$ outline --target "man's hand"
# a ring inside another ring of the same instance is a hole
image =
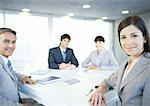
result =
[[[59,63],[59,69],[66,69],[67,66],[69,66],[65,63],[61,63],[60,65]]]
[[[63,63],[62,62],[59,66],[59,70],[60,69],[64,70],[62,69],[67,70],[71,70],[77,67],[73,64],[67,63],[69,64]]]
[[[25,77],[22,81],[23,84],[27,83],[32,85],[36,83],[37,82],[33,80],[27,76],[28,77]]]
[[[67,65],[66,70],[71,70],[76,68],[77,67],[73,64],[68,64],[68,67]]]

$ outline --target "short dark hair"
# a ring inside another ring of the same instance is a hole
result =
[[[16,37],[16,32],[13,30],[9,28],[0,28],[0,35],[6,32],[9,32],[15,35]]]
[[[71,40],[71,37],[67,34],[63,34],[61,37],[61,42],[62,40],[67,38],[67,39]]]
[[[100,36],[97,36],[94,41],[95,42],[100,41],[105,42],[105,41],[104,37]]]
[[[121,21],[120,25],[119,23],[118,32],[118,36],[120,45],[121,45],[120,40],[120,33],[122,29],[130,25],[133,25],[137,28],[142,32],[144,39],[145,37],[146,43],[144,43],[144,52],[150,52],[150,42],[149,33],[147,29],[146,25],[142,18],[141,18],[138,16],[130,16]]]

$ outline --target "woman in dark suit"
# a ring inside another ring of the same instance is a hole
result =
[[[110,88],[114,88],[115,87],[118,93],[120,100],[122,106],[150,106],[150,40],[148,31],[144,22],[140,17],[136,16],[130,16],[121,21],[118,28],[118,36],[121,47],[124,51],[129,57],[129,59],[124,62],[120,67],[118,71],[112,74],[109,78],[102,81],[98,88],[91,96],[89,100],[89,102],[90,106],[104,106],[105,104],[104,98],[103,94]]]

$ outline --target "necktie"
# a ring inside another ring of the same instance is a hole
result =
[[[13,68],[11,63],[9,59],[7,65],[10,70],[11,73],[15,80],[17,81],[17,79],[15,75],[13,73]],[[19,91],[18,93],[19,103],[23,103],[20,96]],[[16,83],[16,85],[17,85],[17,84]]]
[[[13,68],[10,61],[8,59],[8,61],[7,65],[10,70],[11,73],[13,73]]]
[[[8,61],[7,65],[11,74],[13,78],[13,80],[14,78],[16,82],[17,80],[16,75],[14,74],[12,65],[10,61],[8,59]]]
[[[64,51],[62,52],[63,60],[64,62],[66,59],[66,51]]]

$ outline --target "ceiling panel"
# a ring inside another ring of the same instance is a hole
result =
[[[58,15],[65,15],[69,13],[73,13],[78,17],[97,18],[105,16],[107,16],[109,19],[114,20],[124,16],[120,13],[121,11],[126,9],[130,11],[130,14],[136,14],[141,13],[150,12],[150,0],[0,0],[0,9],[10,10],[14,10],[21,11],[22,8],[28,8],[32,11],[31,12],[51,14]],[[90,4],[93,6],[89,9],[83,9],[81,8],[82,4]]]

